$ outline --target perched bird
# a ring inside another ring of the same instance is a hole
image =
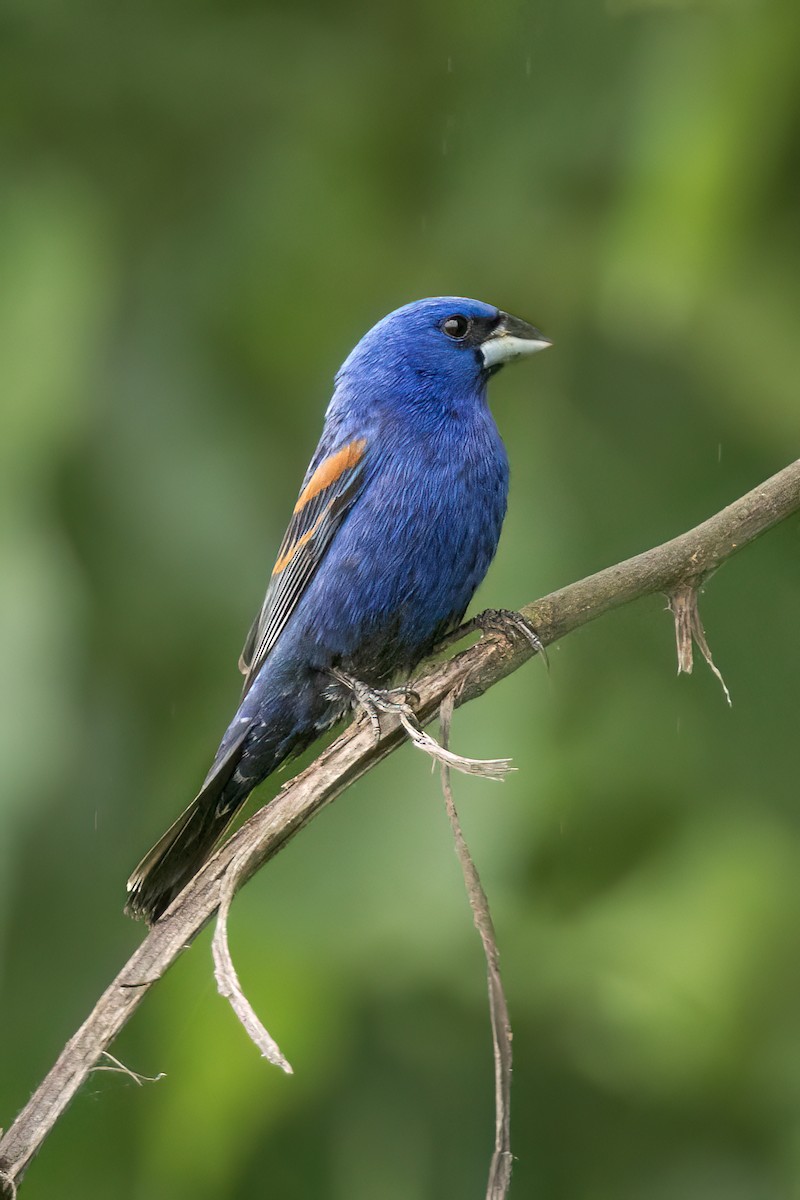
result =
[[[488,380],[503,364],[546,348],[551,343],[533,326],[492,306],[470,299],[448,297],[419,300],[390,313],[362,338],[338,372],[322,435],[305,477],[260,610],[249,633],[238,665],[245,676],[244,694],[199,794],[137,867],[128,883],[128,913],[154,922],[198,870],[253,789],[289,757],[300,752],[356,704],[381,706],[382,688],[411,671],[462,618],[495,553],[506,509],[509,473],[507,455],[485,397]]]

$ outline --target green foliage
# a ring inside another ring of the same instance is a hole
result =
[[[198,785],[240,691],[235,662],[319,428],[335,368],[361,333],[389,309],[424,294],[473,294],[531,318],[556,340],[552,352],[497,379],[492,400],[513,461],[511,507],[501,550],[479,600],[512,607],[684,530],[782,466],[797,453],[799,229],[797,215],[800,26],[794,4],[749,0],[500,3],[480,6],[221,3],[5,2],[0,25],[0,356],[4,377],[0,452],[0,949],[0,1123],[6,1125],[142,934],[121,916],[126,874]],[[454,746],[470,754],[513,755],[519,770],[503,787],[456,779],[464,827],[493,901],[515,1033],[514,1194],[558,1200],[779,1200],[800,1190],[800,978],[797,973],[800,839],[796,778],[798,523],[790,521],[729,563],[708,585],[702,611],[712,648],[734,696],[730,712],[706,668],[676,680],[670,619],[652,599],[577,632],[552,652],[455,717]],[[290,1080],[262,1063],[214,989],[206,936],[157,988],[114,1049],[133,1070],[167,1077],[141,1089],[119,1075],[94,1075],[25,1179],[23,1196],[170,1200],[277,1196],[396,1200],[482,1196],[492,1137],[492,1077],[482,960],[462,890],[435,778],[409,747],[352,789],[249,886],[232,910],[231,944],[246,991],[297,1070]]]

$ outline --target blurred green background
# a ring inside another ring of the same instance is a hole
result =
[[[235,662],[319,430],[334,371],[361,334],[386,311],[416,297],[454,292],[492,301],[539,324],[557,343],[551,352],[495,381],[492,403],[512,457],[512,494],[503,543],[478,603],[513,607],[692,526],[798,455],[800,354],[800,23],[795,0],[627,0],[395,6],[307,3],[4,0],[0,22],[0,361],[2,368],[0,647],[0,1123],[6,1125],[144,932],[121,915],[127,873],[197,789],[240,691]],[[519,770],[503,787],[456,779],[462,819],[494,908],[514,1029],[514,1196],[567,1200],[781,1200],[800,1196],[800,815],[797,781],[799,522],[793,520],[733,559],[709,584],[702,610],[714,654],[734,697],[731,711],[706,667],[676,680],[671,620],[656,597],[583,629],[552,650],[550,675],[536,662],[457,715],[453,744],[469,754],[512,755]],[[492,1069],[483,968],[435,779],[421,756],[406,748],[340,799],[246,889],[232,912],[232,948],[245,989],[297,1070],[289,1080],[261,1061],[213,986],[207,933],[151,995],[113,1050],[133,1070],[167,1077],[142,1089],[120,1075],[94,1074],[29,1170],[22,1196],[172,1200],[266,1196],[398,1200],[482,1197],[493,1135]]]

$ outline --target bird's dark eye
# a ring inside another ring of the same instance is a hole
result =
[[[463,315],[454,315],[444,320],[441,325],[443,332],[455,340],[463,340],[467,335],[471,327],[471,321]]]

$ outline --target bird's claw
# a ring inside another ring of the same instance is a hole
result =
[[[419,703],[419,695],[408,685],[393,689],[381,689],[373,688],[345,672],[337,670],[332,672],[335,678],[351,692],[354,702],[361,710],[361,719],[369,719],[375,741],[379,741],[381,735],[380,714],[407,715],[413,711],[413,703]]]
[[[548,661],[544,645],[533,627],[521,613],[512,610],[498,609],[487,609],[472,618],[447,635],[435,647],[436,653],[459,641],[469,634],[478,631],[484,634],[498,634],[509,640],[522,636],[531,647],[534,653],[540,653],[547,664]]]
[[[530,645],[534,653],[540,653],[546,658],[545,648],[535,629],[521,613],[513,610],[497,609],[488,609],[473,618],[474,627],[479,629],[483,633],[499,633],[506,637],[513,639],[514,635],[522,636]]]
[[[421,727],[410,701],[411,696],[419,704],[420,696],[409,686],[390,690],[375,689],[340,670],[333,670],[331,674],[337,682],[349,690],[354,703],[360,707],[365,718],[370,720],[376,742],[380,737],[380,712],[395,714],[411,742],[435,761],[469,774],[501,781],[512,767],[509,759],[485,760],[468,758],[454,753],[445,746],[441,745]]]

